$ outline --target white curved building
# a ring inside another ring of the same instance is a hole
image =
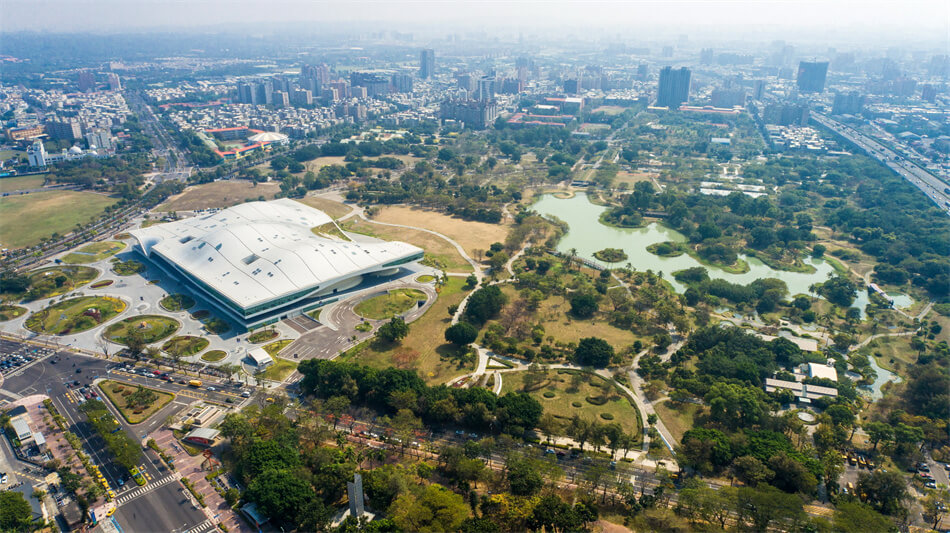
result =
[[[400,265],[423,259],[423,249],[401,242],[357,243],[316,235],[311,229],[332,223],[331,218],[322,212],[290,199],[280,199],[268,202],[250,202],[209,214],[131,231],[140,252],[164,270],[176,274],[192,288],[245,327],[256,326],[308,311],[335,299],[334,295],[360,285],[365,275],[386,275],[396,273]]]

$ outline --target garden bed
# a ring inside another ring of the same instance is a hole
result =
[[[99,387],[128,423],[133,424],[141,423],[160,410],[174,398],[173,394],[149,388],[131,385],[109,380],[98,383]],[[131,399],[138,392],[144,396],[150,395],[153,399],[150,403],[138,405],[131,403]]]
[[[98,289],[110,286],[114,283],[114,280],[108,279],[96,282],[90,285],[90,288],[94,289]]]
[[[212,363],[220,361],[227,357],[227,352],[220,350],[212,350],[205,353],[201,356],[201,360]]]
[[[164,339],[175,333],[180,327],[180,323],[172,318],[158,315],[139,315],[122,320],[109,326],[102,335],[108,339],[119,344],[127,344],[129,333],[135,328],[142,334],[142,338],[145,344],[150,344]]]
[[[263,343],[275,339],[280,335],[275,330],[269,329],[265,329],[253,333],[249,335],[247,339],[249,343],[258,344]]]
[[[0,305],[0,322],[8,321],[23,315],[28,311],[26,308],[20,306],[12,305]]]
[[[26,328],[36,333],[64,335],[86,331],[104,323],[124,311],[126,307],[126,303],[116,298],[108,297],[95,297],[89,296],[63,300],[35,313],[28,318],[25,324]]]
[[[114,263],[112,269],[117,275],[124,276],[131,276],[145,271],[147,267],[143,263],[133,260],[129,260],[127,261],[118,261]]]
[[[365,300],[356,305],[354,309],[357,315],[365,318],[379,320],[388,319],[406,312],[414,307],[418,302],[427,300],[425,293],[416,289],[394,289],[385,294],[381,294]]]
[[[208,347],[209,341],[201,337],[189,336],[177,336],[165,342],[161,349],[167,353],[172,353],[177,350],[182,356],[187,357],[193,356]]]
[[[190,296],[183,294],[172,294],[162,299],[159,304],[162,308],[168,311],[174,312],[186,310],[192,307],[196,304],[195,300]]]

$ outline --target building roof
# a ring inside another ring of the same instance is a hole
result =
[[[249,137],[248,140],[252,142],[260,143],[281,142],[288,140],[288,136],[280,133],[274,132],[262,132]]]
[[[260,347],[257,347],[247,351],[248,356],[253,360],[255,364],[259,367],[274,363],[273,359],[267,352],[267,351]]]
[[[826,364],[816,363],[808,363],[808,372],[810,377],[828,379],[836,382],[838,379],[837,372],[835,368]]]
[[[220,431],[216,429],[210,428],[199,427],[194,429],[190,432],[183,438],[188,439],[193,439],[193,438],[206,440],[211,441],[215,440],[220,434]]]
[[[16,417],[18,418],[13,418],[10,422],[18,438],[22,439],[31,436],[32,432],[30,428],[28,423],[21,417]]]
[[[288,298],[288,302],[318,291],[345,279],[365,273],[370,273],[409,260],[422,253],[420,248],[400,242],[358,243],[335,240],[314,234],[310,229],[332,222],[331,218],[322,212],[290,199],[281,199],[268,202],[248,202],[211,214],[130,231],[147,257],[157,254],[236,305],[245,309],[279,298]]]

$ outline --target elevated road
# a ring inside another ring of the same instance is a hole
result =
[[[887,166],[920,190],[940,208],[950,215],[950,186],[919,166],[907,160],[901,155],[872,137],[819,113],[812,113],[812,118],[821,125],[840,135],[871,156]]]

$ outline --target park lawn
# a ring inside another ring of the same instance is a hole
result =
[[[351,206],[325,198],[314,196],[309,196],[296,200],[300,202],[323,212],[332,218],[337,219],[347,214],[353,210]]]
[[[275,357],[280,351],[293,342],[291,339],[281,339],[283,340],[274,341],[262,347],[271,357]]]
[[[372,297],[357,304],[354,310],[358,315],[365,318],[379,320],[388,319],[405,312],[416,306],[418,301],[423,301],[427,299],[424,292],[414,289],[397,289]]]
[[[291,373],[295,371],[298,365],[295,362],[280,358],[275,358],[275,362],[264,370],[264,378],[273,381],[282,381],[288,377]]]
[[[416,278],[417,283],[429,283],[433,281],[435,281],[435,277],[431,275],[425,274]]]
[[[201,361],[212,362],[217,362],[227,357],[227,352],[220,350],[212,350],[205,353],[201,356]]]
[[[0,179],[0,193],[4,193],[43,188],[45,181],[45,176],[23,176],[21,177],[4,178]]]
[[[26,328],[37,333],[56,334],[63,335],[71,333],[77,333],[91,329],[105,322],[124,311],[127,303],[119,299],[111,297],[98,297],[86,296],[61,301],[35,313],[28,318],[25,324]],[[92,309],[98,310],[100,318],[83,314]]]
[[[587,132],[604,131],[610,129],[610,125],[606,124],[594,123],[583,123],[578,130]]]
[[[141,423],[160,410],[174,398],[173,394],[154,389],[143,387],[147,390],[152,391],[157,397],[156,401],[140,412],[135,412],[126,402],[126,398],[122,393],[129,391],[136,392],[137,386],[122,383],[115,381],[107,380],[102,382],[98,385],[105,395],[128,423],[133,424]]]
[[[613,116],[621,114],[628,109],[627,108],[620,106],[603,105],[596,108],[591,111],[593,113],[603,113],[610,116]]]
[[[125,344],[128,333],[133,328],[139,328],[143,335],[143,340],[147,345],[164,339],[175,333],[181,327],[179,322],[171,318],[159,315],[139,315],[122,320],[107,327],[103,334],[108,339],[116,343]]]
[[[84,266],[59,266],[40,269],[35,271],[28,272],[30,279],[31,287],[24,295],[26,299],[35,300],[57,296],[69,292],[90,282],[98,277],[99,271],[95,268]],[[56,286],[55,278],[61,275],[68,279],[60,286]]]
[[[488,250],[491,244],[497,242],[504,242],[510,226],[506,224],[496,224],[474,221],[468,221],[447,215],[435,210],[404,206],[386,206],[381,208],[379,212],[373,219],[384,222],[411,226],[431,230],[445,235],[459,244],[473,259],[476,255],[475,250]]]
[[[318,174],[320,170],[324,167],[332,165],[346,165],[345,156],[323,156],[304,163],[305,171],[311,171]],[[269,166],[263,167],[268,171],[272,171]]]
[[[107,206],[116,203],[116,198],[94,193],[63,190],[32,193],[0,199],[0,218],[3,222],[0,226],[0,243],[1,247],[16,248],[36,245],[43,238],[56,233],[63,235],[74,230],[77,224],[86,224],[97,218]]]
[[[280,190],[278,183],[258,183],[242,180],[224,180],[188,187],[180,194],[173,196],[157,207],[155,211],[181,211],[212,208],[226,208],[244,202],[249,199],[256,200],[262,196],[268,200],[273,199]]]
[[[637,171],[633,172],[623,171],[619,171],[614,179],[613,184],[615,186],[625,183],[632,187],[635,183],[643,181],[648,182],[652,182],[652,178],[658,177],[659,173],[649,172],[641,172]]]
[[[688,430],[693,428],[696,415],[703,411],[703,407],[696,404],[683,402],[681,403],[674,403],[669,400],[664,401],[653,404],[658,417],[669,431],[675,439],[676,443],[680,442],[684,433]]]
[[[345,359],[376,368],[387,368],[394,367],[415,369],[429,384],[442,384],[453,378],[474,370],[474,361],[467,361],[460,364],[454,348],[444,341],[444,331],[450,324],[451,318],[448,313],[448,308],[461,302],[465,295],[463,288],[465,279],[449,276],[447,283],[442,287],[438,299],[430,306],[423,316],[409,324],[410,331],[407,337],[398,344],[393,346],[379,347],[371,341],[364,342],[342,355]]]
[[[26,308],[20,306],[12,305],[0,305],[0,322],[4,321],[8,321],[23,315],[28,311]]]
[[[894,336],[892,337],[883,337],[872,340],[869,344],[859,350],[860,353],[876,357],[878,364],[883,368],[906,376],[906,369],[916,363],[918,352],[911,347],[910,343],[913,336]]]
[[[113,241],[91,243],[63,257],[62,262],[70,264],[93,263],[114,255],[126,247],[125,243]]]
[[[345,231],[358,233],[389,241],[400,241],[409,243],[425,250],[426,256],[423,263],[451,272],[461,272],[466,273],[473,272],[473,268],[448,241],[430,233],[413,229],[385,226],[351,218],[345,221],[342,226]]]
[[[603,389],[599,386],[606,380],[594,374],[581,372],[586,379],[580,383],[575,393],[570,391],[572,375],[549,369],[545,374],[544,384],[527,393],[541,403],[545,413],[551,413],[562,422],[567,422],[576,414],[582,418],[602,424],[614,422],[619,423],[628,434],[641,437],[641,423],[639,413],[622,392],[615,388],[611,398],[602,405],[595,405],[587,401],[586,397],[601,397]],[[523,391],[525,371],[500,373],[502,381],[502,393]],[[608,413],[613,416],[612,421],[602,418],[600,413]],[[543,396],[546,391],[555,392],[551,399]],[[575,407],[574,403],[579,403],[582,407]]]
[[[177,336],[165,342],[162,346],[162,350],[170,354],[175,350],[179,350],[183,357],[188,357],[194,355],[205,349],[209,345],[209,341],[203,338],[192,336]]]
[[[338,240],[346,242],[350,242],[352,240],[344,234],[335,223],[331,222],[310,229],[313,233],[318,236],[334,240]]]
[[[605,301],[601,306],[601,311],[594,318],[581,320],[572,318],[569,314],[570,304],[564,297],[557,295],[551,295],[544,299],[541,303],[531,322],[536,323],[540,322],[545,330],[545,336],[551,336],[557,341],[565,343],[573,342],[577,343],[580,339],[588,337],[597,337],[603,339],[619,351],[631,345],[637,340],[646,340],[629,331],[612,326],[599,316],[610,306]],[[509,305],[519,297],[517,290],[510,284],[503,284],[501,288],[508,298]]]

